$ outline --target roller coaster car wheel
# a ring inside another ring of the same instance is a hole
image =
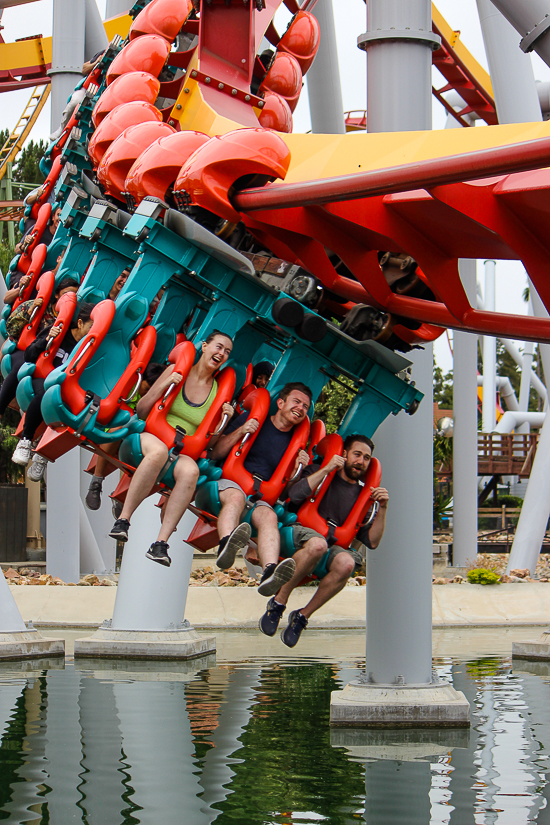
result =
[[[290,298],[281,298],[272,306],[272,315],[276,323],[289,327],[298,327],[304,319],[304,311],[301,305]]]
[[[296,328],[297,335],[311,343],[318,343],[325,337],[327,330],[327,322],[321,317],[312,313],[307,313],[300,324]]]
[[[406,411],[408,415],[414,415],[418,409],[420,402],[418,399],[414,399],[411,403]]]
[[[313,308],[317,306],[323,294],[323,290],[317,281],[313,276],[304,273],[300,273],[293,278],[286,290],[291,297],[308,307]]]

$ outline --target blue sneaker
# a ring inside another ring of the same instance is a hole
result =
[[[289,622],[287,628],[281,632],[280,638],[286,646],[293,648],[299,640],[302,632],[308,625],[308,619],[298,610],[294,610],[289,615]]]

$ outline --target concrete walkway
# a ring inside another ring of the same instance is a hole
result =
[[[489,586],[462,584],[433,586],[433,627],[550,625],[550,583],[524,583]],[[112,616],[116,592],[115,587],[34,587],[10,586],[18,607],[25,621],[32,620],[35,626],[94,627]],[[266,600],[257,594],[256,589],[223,587],[194,587],[189,589],[186,617],[194,627],[205,628],[256,627],[259,617],[265,609]],[[321,609],[310,621],[310,627],[323,628],[356,628],[364,626],[366,589],[362,587],[347,587],[339,595]],[[312,596],[312,588],[299,588],[293,594],[289,609],[302,607]]]

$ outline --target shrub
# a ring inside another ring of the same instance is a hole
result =
[[[467,572],[467,578],[470,583],[485,585],[496,584],[499,580],[499,575],[495,572],[486,568],[475,568]]]

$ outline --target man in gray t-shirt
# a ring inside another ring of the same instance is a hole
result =
[[[361,560],[360,554],[350,548],[331,545],[324,536],[309,528],[297,523],[293,527],[295,574],[268,602],[267,609],[259,623],[260,630],[266,635],[271,636],[275,634],[291,593],[303,579],[313,571],[325,554],[329,551],[326,567],[327,572],[321,579],[313,597],[306,606],[290,613],[288,627],[280,633],[282,641],[289,647],[295,646],[311,615],[334,596],[341,591]],[[345,439],[343,456],[334,455],[324,468],[315,463],[306,468],[302,477],[291,489],[289,494],[292,504],[299,508],[331,471],[336,472],[319,506],[319,516],[340,526],[344,523],[363,488],[360,482],[368,468],[374,446],[370,439],[362,435],[350,435]],[[373,502],[378,502],[379,510],[370,524],[360,529],[357,535],[358,540],[374,550],[380,542],[384,531],[389,494],[384,487],[375,487],[371,493]]]

